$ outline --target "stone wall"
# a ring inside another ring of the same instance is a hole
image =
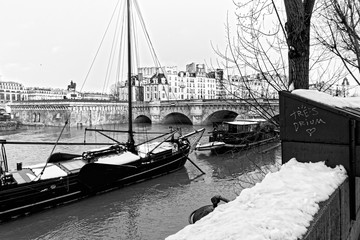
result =
[[[346,180],[330,197],[327,201],[321,203],[318,212],[314,218],[310,226],[306,235],[301,239],[306,240],[355,240],[359,239],[360,231],[360,213],[357,214],[356,220],[351,220],[350,215],[349,183],[349,180]],[[360,200],[359,191],[360,184],[360,180],[358,177],[356,180],[356,211],[358,212]]]
[[[33,125],[56,126],[63,126],[67,119],[69,122],[69,126],[73,127],[80,126],[92,126],[105,124],[126,123],[128,114],[127,111],[127,107],[126,103],[96,102],[59,101],[51,101],[46,102],[27,102],[15,103],[11,105],[12,113],[16,119],[24,125]]]

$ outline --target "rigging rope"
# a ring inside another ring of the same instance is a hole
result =
[[[126,21],[126,3],[120,4],[118,0],[99,46],[83,83],[80,91],[82,91],[101,49],[104,44],[105,38],[108,33],[111,25],[115,25],[114,35],[111,42],[111,48],[107,63],[105,78],[102,91],[103,92],[108,88],[112,75],[115,75],[115,88],[119,90],[119,84],[123,78],[126,67],[125,53],[126,47],[126,42],[125,37],[126,29],[125,25]],[[130,12],[133,14],[130,16],[132,20],[132,29],[137,30],[136,21],[140,25],[144,34],[146,42],[148,46],[150,54],[156,68],[165,75],[165,79],[168,79],[168,74],[161,65],[148,32],[137,0],[133,0],[131,7],[135,10]],[[182,89],[177,86],[172,86],[169,81],[168,84],[160,83],[156,83],[158,94],[164,93],[168,100],[174,99],[178,105],[178,101],[176,94],[175,89],[179,90],[179,95]],[[129,51],[134,51],[134,59],[135,63],[132,68],[139,68],[140,59],[139,48],[139,39],[133,30],[130,34],[131,39],[134,43],[133,48]],[[144,84],[139,82],[143,79],[138,78],[137,80],[139,84]],[[178,123],[185,123],[180,119]],[[119,95],[118,90],[114,94]],[[143,131],[148,131],[145,127]],[[135,19],[135,14],[137,15],[137,19]],[[115,66],[115,62],[119,63]],[[176,82],[174,78],[172,82]]]
[[[80,93],[81,92],[87,80],[91,70],[94,64],[100,50],[106,35],[108,31],[113,18],[115,13],[120,0],[119,0],[116,5],[111,17],[104,34],[103,35],[102,39],[95,55],[92,62],[90,67],[87,73],[83,83],[80,89]]]
[[[46,168],[48,164],[49,160],[53,153],[62,135],[64,130],[68,123],[68,119],[66,120],[64,125],[56,142],[48,158],[47,159],[47,160],[42,170],[38,176],[35,177],[33,181],[38,178],[40,179],[44,172],[44,171]]]
[[[116,44],[118,41],[119,36],[118,32],[120,19],[120,16],[122,16],[124,17],[124,15],[125,14],[121,15],[121,9],[126,9],[125,8],[125,2],[122,6],[122,8],[120,6],[119,11],[117,17],[115,28],[115,30],[111,47],[109,59],[107,67],[103,89],[103,92],[105,92],[105,88],[106,90],[110,81],[110,75],[115,57],[115,54]],[[123,12],[126,11],[124,10],[123,10]],[[122,35],[123,34],[119,35],[122,36]],[[123,32],[122,30],[121,33]],[[124,22],[123,20],[122,22]],[[117,86],[116,84],[115,86]],[[122,28],[123,30],[123,27]]]

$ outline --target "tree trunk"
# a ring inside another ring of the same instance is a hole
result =
[[[310,45],[310,41],[309,34],[304,33],[297,37],[297,39],[293,40],[290,46],[294,46],[294,49],[289,49],[288,55],[289,61],[289,82],[294,84],[294,89],[309,89],[309,67]]]
[[[311,18],[315,0],[284,0],[286,10],[287,18],[287,24],[286,22],[285,27],[287,34],[288,53],[289,69],[289,86],[293,85],[294,89],[309,89],[309,68],[310,46],[310,26]]]

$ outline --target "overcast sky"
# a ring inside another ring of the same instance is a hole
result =
[[[114,9],[117,0],[86,0],[5,0],[0,2],[0,73],[2,80],[20,82],[27,87],[32,86],[65,88],[71,80],[82,85]],[[186,64],[193,62],[206,63],[216,62],[217,57],[211,46],[211,42],[223,49],[226,43],[224,26],[226,22],[227,12],[231,21],[235,22],[235,6],[231,0],[138,0],[149,34],[161,64],[165,66],[177,66],[179,70],[184,70]],[[98,76],[94,78],[89,77],[84,87],[85,91],[92,90],[99,91],[104,87]],[[142,66],[150,66],[152,62],[145,62]]]

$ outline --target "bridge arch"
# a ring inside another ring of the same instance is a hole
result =
[[[165,124],[184,124],[193,125],[192,121],[189,118],[189,117],[182,113],[178,112],[175,112],[168,114],[163,118],[162,123]]]
[[[208,115],[205,119],[204,123],[207,125],[211,125],[211,124],[216,122],[231,121],[235,120],[236,118],[239,114],[236,112],[229,110],[218,110],[220,111],[216,111]]]
[[[134,119],[134,123],[147,123],[151,124],[152,121],[151,120],[148,116],[144,115],[140,115],[138,116]]]

